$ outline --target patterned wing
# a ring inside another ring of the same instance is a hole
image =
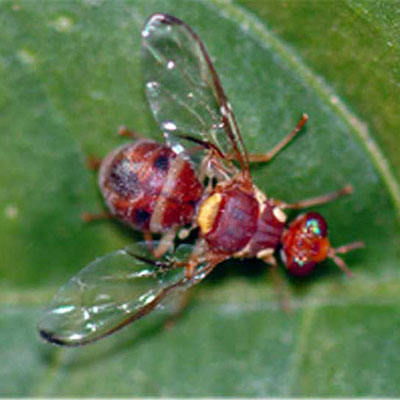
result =
[[[183,268],[177,268],[173,263],[180,259],[186,260],[189,256],[192,246],[182,244],[176,251],[173,258],[169,255],[160,260],[156,260],[151,256],[146,243],[140,242],[109,254],[94,261],[76,275],[64,286],[60,289],[40,318],[38,328],[42,337],[53,344],[72,346],[87,344],[102,338],[139,319],[160,306],[173,295],[194,285],[206,276],[207,266],[199,265],[192,279],[186,279]]]
[[[143,60],[147,97],[154,116],[165,135],[168,144],[178,153],[191,153],[194,143],[203,143],[207,153],[210,149],[214,150],[215,155],[221,158],[226,165],[233,170],[232,157],[238,161],[242,170],[249,170],[247,154],[233,113],[215,69],[205,48],[199,37],[184,22],[170,15],[157,13],[151,16],[146,23],[142,31],[143,47]]]

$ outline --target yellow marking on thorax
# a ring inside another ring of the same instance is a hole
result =
[[[222,200],[221,194],[216,193],[206,199],[201,205],[199,211],[197,219],[198,224],[202,233],[206,234],[211,231],[212,228],[219,209],[219,206]]]

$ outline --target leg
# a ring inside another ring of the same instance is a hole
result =
[[[330,248],[328,252],[328,257],[332,259],[336,264],[347,276],[352,277],[353,275],[351,271],[347,266],[343,259],[340,257],[336,255],[339,254],[344,254],[355,249],[363,248],[365,244],[361,241],[357,241],[349,244],[343,245],[335,249],[334,248]]]
[[[273,264],[270,269],[270,272],[273,282],[278,300],[281,306],[283,311],[288,314],[292,312],[292,309],[290,305],[290,297],[287,286],[279,273],[277,264]]]
[[[189,258],[185,263],[185,277],[190,280],[194,275],[196,267],[204,260],[204,255],[207,254],[207,246],[204,240],[205,239],[200,238],[196,240],[196,241],[190,256]]]
[[[153,239],[152,233],[148,230],[145,230],[143,233],[146,244],[149,250],[153,255],[157,259],[161,258],[168,250],[172,245],[174,239],[176,235],[176,229],[171,229],[171,230],[163,234],[160,240],[156,242]]]
[[[86,166],[89,170],[96,171],[98,170],[102,162],[102,159],[94,156],[87,156],[85,160],[85,162]]]
[[[143,233],[146,244],[150,252],[154,255],[153,238],[151,232],[149,230],[145,230]]]
[[[86,165],[88,169],[92,170],[97,171],[101,165],[102,159],[94,156],[87,156],[86,159]],[[139,139],[143,138],[140,135],[133,131],[129,130],[124,126],[120,126],[118,129],[118,135],[128,137],[135,139]]]
[[[249,162],[268,162],[280,152],[287,144],[293,140],[296,135],[297,135],[308,120],[308,114],[303,114],[300,120],[295,128],[279,143],[270,151],[266,153],[262,154],[249,154]]]
[[[355,249],[359,249],[365,247],[364,242],[360,241],[359,241],[348,244],[344,245],[343,245],[335,249],[335,253],[340,254],[344,254]]]
[[[182,228],[178,233],[178,238],[182,240],[186,239],[191,233],[194,230],[199,226],[197,224],[194,220],[192,224],[189,228]]]
[[[353,190],[352,185],[346,185],[341,189],[337,191],[329,193],[328,194],[309,199],[307,199],[294,203],[289,204],[281,201],[277,201],[278,206],[283,209],[300,209],[320,205],[331,202],[336,199],[345,195],[351,194]]]
[[[187,280],[191,280],[195,276],[197,275],[198,281],[203,279],[213,270],[215,266],[224,261],[229,257],[225,255],[216,254],[211,252],[207,244],[203,238],[197,239],[195,244],[188,259],[184,264],[185,272],[185,276]]]
[[[173,244],[173,242],[176,236],[176,229],[171,229],[164,234],[163,234],[157,246],[153,251],[153,253],[155,258],[159,258],[163,256]],[[145,233],[145,238],[147,242],[148,239],[146,236],[146,231]],[[150,239],[151,237],[151,233],[149,232],[147,233],[150,235]]]
[[[172,329],[175,324],[176,320],[180,318],[188,307],[192,298],[193,294],[193,291],[189,291],[187,290],[185,291],[180,293],[176,303],[173,308],[174,308],[171,315],[169,316],[165,322],[165,329],[170,330]]]
[[[211,153],[205,156],[202,162],[200,167],[199,176],[199,180],[204,183],[205,178],[209,178],[208,184],[205,190],[211,192],[213,188],[213,179],[216,178],[221,181],[229,180],[229,173],[233,173],[230,171],[220,162],[218,158],[214,156],[215,155]]]
[[[275,258],[272,254],[261,258],[264,262],[270,265],[270,272],[278,300],[282,308],[285,313],[289,313],[292,311],[290,305],[290,296],[287,287],[278,270],[278,265]]]
[[[110,219],[114,218],[113,215],[108,212],[92,213],[87,212],[83,212],[81,216],[82,220],[85,222],[90,222],[99,220]]]
[[[120,126],[118,129],[118,134],[119,136],[123,136],[135,139],[142,139],[142,137],[137,133],[128,129],[126,126]]]
[[[191,280],[194,276],[196,267],[198,267],[200,262],[203,263],[207,263],[201,268],[201,272],[198,276],[200,280],[204,279],[214,268],[218,264],[223,261],[227,257],[216,256],[216,255],[209,257],[208,262],[202,261],[198,258],[199,252],[203,247],[202,241],[198,241],[195,246],[189,260],[186,262],[174,262],[175,265],[184,267],[186,279]],[[167,319],[165,325],[166,329],[171,329],[173,326],[177,318],[181,316],[188,306],[191,299],[193,291],[185,290],[179,294],[179,298],[174,311],[172,315]]]

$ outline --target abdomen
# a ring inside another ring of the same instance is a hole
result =
[[[177,155],[167,146],[151,140],[145,139],[121,147],[112,152],[103,162],[100,168],[99,179],[99,185],[108,207],[113,215],[125,223],[138,230],[149,230],[154,233],[162,233],[172,228],[187,225],[192,221],[195,207],[203,192],[203,188],[191,164]]]

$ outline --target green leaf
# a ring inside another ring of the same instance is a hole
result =
[[[398,143],[399,114],[398,81],[398,29],[400,17],[395,2],[324,2],[300,0],[296,2],[245,2],[243,7],[226,1],[118,1],[87,0],[62,2],[0,1],[0,116],[1,139],[0,176],[0,238],[2,290],[0,296],[0,352],[4,360],[0,367],[0,395],[14,396],[399,396],[400,366],[400,314],[399,223],[400,207]],[[112,221],[84,225],[79,218],[82,211],[98,211],[104,207],[96,186],[96,177],[84,167],[87,154],[103,156],[122,142],[115,132],[122,123],[153,138],[162,138],[144,97],[143,78],[140,69],[140,30],[147,16],[155,12],[168,12],[186,21],[202,38],[212,58],[235,111],[248,151],[258,152],[272,148],[294,127],[303,111],[311,117],[304,132],[270,164],[253,167],[253,180],[270,196],[292,201],[325,193],[351,183],[356,191],[352,196],[319,208],[329,223],[332,243],[336,246],[355,240],[364,240],[367,248],[344,256],[356,277],[347,280],[331,262],[322,263],[313,278],[302,281],[288,279],[294,313],[287,315],[280,310],[266,266],[255,261],[227,262],[216,269],[210,277],[192,292],[190,305],[174,323],[165,325],[168,313],[157,314],[95,344],[75,349],[56,348],[38,339],[35,326],[38,315],[58,287],[93,259],[128,244],[141,236]]]

